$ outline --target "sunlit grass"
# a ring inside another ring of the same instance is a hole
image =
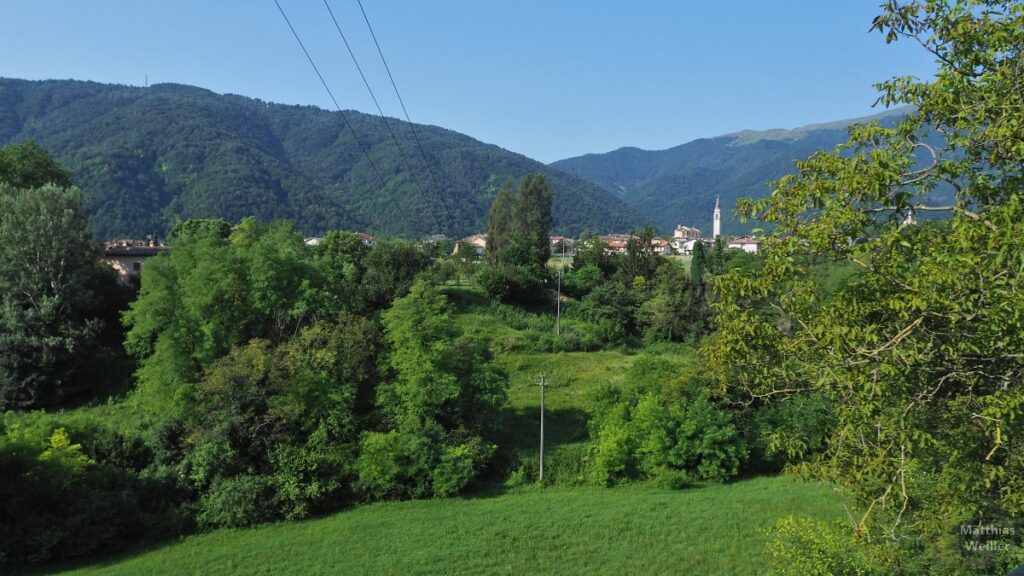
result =
[[[498,495],[367,505],[318,520],[277,524],[246,530],[224,530],[187,538],[171,545],[75,570],[71,574],[272,574],[276,575],[347,574],[653,574],[750,575],[763,573],[768,562],[765,531],[784,515],[803,514],[829,521],[841,516],[840,502],[827,487],[776,477],[676,491],[643,486],[626,486],[615,488],[525,488]]]

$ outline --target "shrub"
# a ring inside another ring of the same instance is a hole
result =
[[[198,520],[201,525],[209,527],[242,527],[274,519],[278,517],[272,504],[274,500],[274,490],[270,479],[263,476],[246,474],[237,476],[217,478],[202,496],[199,503],[200,509]]]
[[[834,419],[828,401],[820,396],[811,395],[794,397],[762,407],[754,414],[750,437],[752,451],[755,459],[768,469],[779,470],[784,466],[807,458],[824,450],[833,426]]]
[[[476,275],[476,282],[491,296],[507,302],[527,304],[543,301],[547,295],[544,289],[543,282],[544,278],[533,268],[519,265],[503,264],[483,267]]]
[[[693,481],[723,481],[735,476],[747,455],[746,446],[732,422],[730,414],[713,406],[703,392],[691,386],[677,387],[671,381],[678,367],[664,360],[645,357],[636,361],[627,376],[626,384],[620,388],[606,387],[601,391],[597,410],[591,422],[592,452],[591,479],[600,484],[612,484],[625,479],[654,479],[664,484],[677,487]]]
[[[63,428],[52,429],[43,434],[21,431],[15,425],[0,437],[0,519],[0,563],[22,564],[78,557],[120,547],[145,537],[170,530],[180,519],[170,499],[174,494],[161,482],[141,480],[113,466],[95,462],[86,455],[81,445],[73,441]]]
[[[865,554],[865,549],[854,540],[852,530],[841,525],[831,525],[809,519],[790,516],[779,521],[772,533],[773,538],[768,547],[773,561],[774,573],[780,576],[867,576],[881,573],[874,570]]]

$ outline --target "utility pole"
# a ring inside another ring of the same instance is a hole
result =
[[[540,387],[540,448],[539,471],[539,481],[543,482],[544,466],[544,390],[547,385],[545,374],[541,373],[538,380],[538,383]]]
[[[558,284],[556,296],[556,336],[560,336],[560,300],[561,294],[560,289],[565,262],[564,263],[565,249],[565,238],[561,239],[562,254],[559,269]]]

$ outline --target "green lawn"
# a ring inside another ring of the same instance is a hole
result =
[[[825,486],[797,482],[787,477],[763,477],[736,483],[672,491],[645,486],[626,486],[615,488],[521,488],[508,493],[451,499],[371,504],[318,520],[276,524],[245,530],[223,530],[190,537],[163,547],[75,569],[70,574],[271,574],[275,575],[354,574],[673,574],[728,575],[763,574],[768,562],[765,530],[786,514],[804,514],[828,521],[841,517],[840,500]]]

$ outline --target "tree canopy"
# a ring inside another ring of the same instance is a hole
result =
[[[956,552],[963,525],[993,525],[1024,516],[1024,469],[1020,458],[1024,370],[1024,300],[1020,296],[1024,255],[1024,94],[1021,90],[1024,5],[1018,1],[889,1],[873,25],[888,42],[909,40],[920,44],[936,58],[938,69],[934,79],[894,78],[878,85],[883,106],[909,104],[917,110],[890,128],[875,123],[851,128],[849,144],[798,163],[799,173],[781,178],[772,197],[738,204],[742,214],[774,225],[774,235],[765,242],[764,268],[755,273],[732,269],[715,282],[720,333],[702,351],[721,395],[743,405],[770,405],[805,396],[824,396],[834,407],[835,420],[825,451],[800,469],[845,486],[861,506],[854,528],[857,536],[876,545],[875,561],[913,573],[1000,573],[1013,565],[1011,555],[964,556]],[[855,262],[862,271],[832,297],[824,298],[812,288],[806,256]],[[955,189],[955,201],[937,206],[928,200],[940,185]],[[950,215],[947,221],[913,224],[912,217],[939,211]],[[931,131],[944,136],[941,146],[926,140]]]

